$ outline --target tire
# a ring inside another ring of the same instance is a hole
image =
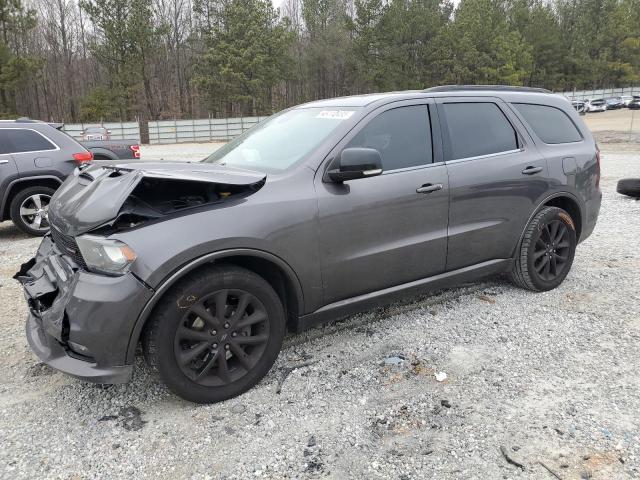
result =
[[[44,236],[49,230],[49,226],[47,217],[48,211],[48,204],[55,190],[49,187],[41,186],[35,186],[26,188],[18,192],[13,198],[10,205],[10,217],[13,222],[20,230],[29,235],[34,236]],[[32,215],[26,214],[26,212],[34,212]]]
[[[533,218],[527,227],[517,251],[514,267],[510,274],[511,281],[519,287],[535,291],[547,291],[555,288],[561,284],[569,272],[574,258],[577,241],[574,222],[569,214],[562,209],[555,207],[544,207]]]
[[[637,198],[640,198],[640,178],[631,178],[629,179],[624,179],[620,180],[617,184],[617,192],[621,194]]]
[[[285,333],[286,319],[282,303],[273,288],[261,277],[246,269],[232,265],[218,265],[201,269],[178,282],[157,305],[143,333],[142,343],[144,356],[149,366],[158,373],[161,379],[172,392],[186,400],[198,403],[214,403],[240,395],[254,386],[265,376],[277,359]],[[245,305],[241,315],[237,315],[239,305]],[[222,346],[229,345],[229,351]]]

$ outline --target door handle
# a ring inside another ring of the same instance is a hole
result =
[[[542,171],[543,169],[542,167],[538,167],[528,166],[522,172],[522,174],[526,175],[530,175],[538,173]]]
[[[416,189],[416,193],[429,193],[441,190],[443,189],[443,185],[441,184],[426,184]]]
[[[10,161],[6,160],[0,160],[0,165],[5,164],[6,164]]]

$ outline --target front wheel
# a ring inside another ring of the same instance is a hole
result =
[[[510,275],[511,279],[517,286],[536,291],[545,291],[553,289],[560,285],[570,271],[574,257],[577,241],[574,222],[569,214],[562,209],[555,207],[545,207],[536,214],[528,225],[516,256],[514,267]]]
[[[181,281],[158,303],[143,336],[143,351],[148,364],[157,371],[169,389],[184,399],[199,403],[213,403],[239,395],[256,385],[272,367],[279,353],[285,333],[285,315],[281,301],[271,286],[261,277],[246,269],[231,265],[221,265],[199,270]]]

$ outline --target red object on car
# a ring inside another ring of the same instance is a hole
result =
[[[139,145],[131,145],[130,148],[133,152],[134,158],[139,159],[141,158],[140,147]]]
[[[85,151],[85,152],[78,153],[74,153],[73,156],[74,160],[80,164],[92,161],[93,159],[93,153],[89,151]]]

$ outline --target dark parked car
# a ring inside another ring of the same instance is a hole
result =
[[[135,159],[140,159],[140,146],[138,141],[132,140],[94,140],[92,141],[82,141],[81,144],[92,152],[95,160],[112,160]]]
[[[60,130],[61,124],[50,124],[26,119],[0,121],[0,221],[11,219],[19,229],[31,235],[44,235],[49,229],[48,212],[51,196],[64,180],[79,164],[92,160],[92,154],[72,138]]]
[[[625,107],[624,101],[619,97],[614,97],[606,99],[607,110],[611,110],[620,109]]]
[[[577,244],[593,232],[601,204],[599,152],[592,136],[567,99],[539,89],[496,87],[442,87],[427,90],[348,97],[308,103],[276,114],[212,154],[201,163],[157,162],[98,162],[77,170],[54,195],[50,208],[51,234],[44,238],[34,258],[15,275],[22,282],[28,302],[27,338],[41,361],[79,378],[102,383],[124,382],[130,378],[139,341],[147,361],[174,393],[196,402],[215,402],[240,394],[255,385],[271,368],[281,347],[286,329],[300,330],[409,295],[506,271],[517,286],[538,292],[556,288],[569,273]]]
[[[92,126],[84,128],[80,135],[82,141],[105,140],[109,140],[111,133],[108,129],[102,126]]]
[[[633,96],[633,99],[629,102],[628,107],[630,109],[640,109],[640,96]]]

